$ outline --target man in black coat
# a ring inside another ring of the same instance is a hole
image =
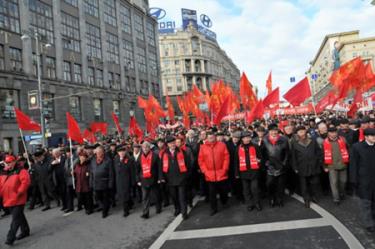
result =
[[[232,195],[236,197],[236,199],[242,202],[244,201],[244,198],[242,192],[242,186],[241,181],[238,180],[235,176],[235,171],[237,166],[235,160],[237,155],[236,154],[237,149],[240,143],[241,137],[241,131],[237,131],[232,133],[232,135],[230,140],[226,142],[226,144],[228,151],[230,155],[230,163],[229,167],[228,178]]]
[[[190,161],[188,156],[186,152],[176,146],[176,139],[170,136],[166,138],[166,142],[168,147],[161,156],[161,160],[163,177],[162,181],[166,181],[166,183],[169,188],[169,192],[173,201],[175,210],[174,215],[176,216],[181,213],[184,219],[188,219],[187,209],[186,186],[190,168]]]
[[[296,137],[292,140],[291,147],[291,162],[293,170],[298,174],[301,191],[301,193],[304,199],[306,208],[310,208],[310,201],[317,202],[316,194],[319,183],[319,176],[321,172],[322,164],[322,151],[316,141],[307,136],[307,131],[305,126],[299,126],[296,130]]]
[[[91,185],[95,191],[96,197],[99,201],[101,205],[102,213],[102,217],[106,218],[108,215],[111,199],[111,191],[114,186],[114,175],[112,161],[109,157],[105,155],[104,147],[100,146],[95,149],[97,155],[91,159],[91,163],[90,167],[91,171],[90,180]]]
[[[160,213],[162,208],[161,207],[161,198],[160,194],[159,185],[161,181],[162,176],[159,168],[160,166],[160,162],[159,157],[156,153],[151,151],[151,144],[145,140],[142,144],[142,150],[139,161],[137,164],[137,170],[136,179],[138,186],[142,186],[143,206],[143,212],[141,216],[142,218],[147,219],[149,218],[149,211],[151,200],[151,193],[154,193],[156,198],[156,213]]]
[[[241,179],[242,183],[243,191],[243,195],[248,206],[247,207],[248,211],[254,210],[255,208],[259,211],[263,210],[262,209],[260,202],[259,176],[259,174],[261,167],[261,153],[258,146],[251,143],[252,133],[248,131],[244,131],[242,135],[242,143],[236,148],[234,160],[235,168],[235,176],[237,179]]]
[[[52,177],[55,187],[55,192],[57,193],[58,203],[58,207],[61,201],[62,202],[62,206],[61,210],[64,211],[68,209],[67,205],[66,192],[67,184],[66,186],[65,175],[65,163],[66,159],[64,155],[62,153],[60,148],[56,148],[52,150],[52,154],[53,160],[51,163]]]
[[[127,151],[127,146],[122,145],[117,148],[118,155],[114,158],[115,177],[116,175],[117,194],[118,200],[123,203],[123,216],[126,217],[129,215],[129,210],[132,202],[131,195],[131,187],[133,184],[133,177],[132,177],[135,163],[134,158]]]
[[[360,209],[362,221],[364,226],[368,232],[373,233],[375,232],[375,163],[375,128],[369,128],[364,130],[365,140],[362,142],[355,144],[352,149],[350,159],[351,170],[350,177],[350,181],[356,186],[357,194],[360,199]]]

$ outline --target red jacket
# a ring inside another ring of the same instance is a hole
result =
[[[206,142],[207,143],[201,145],[200,148],[198,160],[199,166],[203,174],[205,175],[206,181],[213,182],[217,182],[225,180],[228,178],[229,163],[230,161],[229,153],[225,144],[221,142],[210,143]]]
[[[30,184],[30,177],[28,171],[24,169],[16,169],[10,172],[7,172],[8,174],[0,176],[0,195],[3,199],[3,203],[4,207],[10,207],[22,205],[25,205],[27,198],[27,191]]]

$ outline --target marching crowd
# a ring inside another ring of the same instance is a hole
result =
[[[239,122],[234,122],[218,127],[199,126],[188,129],[181,127],[171,130],[161,130],[156,138],[145,137],[141,139],[131,136],[124,139],[110,137],[95,145],[77,145],[72,148],[39,148],[29,157],[30,165],[25,155],[16,155],[1,153],[0,158],[0,195],[3,215],[12,214],[12,220],[6,243],[10,245],[30,234],[30,229],[24,213],[24,208],[27,202],[30,210],[40,207],[42,212],[52,208],[51,200],[65,213],[84,210],[87,215],[101,211],[103,219],[107,217],[114,206],[121,205],[123,210],[123,216],[127,217],[136,205],[142,205],[142,219],[150,218],[150,206],[155,206],[157,214],[172,202],[174,206],[174,215],[182,215],[183,219],[188,219],[188,206],[192,206],[194,195],[203,195],[210,204],[210,215],[214,215],[219,211],[217,195],[223,207],[228,206],[228,195],[244,204],[248,211],[261,211],[266,199],[271,207],[284,207],[285,188],[291,194],[298,192],[303,198],[306,209],[310,207],[311,202],[318,203],[320,192],[331,193],[333,202],[338,205],[344,200],[347,194],[356,194],[359,198],[359,208],[364,228],[371,233],[375,232],[375,114],[371,112],[366,116],[360,116],[356,119],[349,119],[335,115],[283,117],[279,119],[257,121],[250,125]]]

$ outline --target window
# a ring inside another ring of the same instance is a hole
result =
[[[65,0],[63,1],[75,7],[78,7],[78,0]]]
[[[61,25],[62,31],[61,30],[63,46],[66,49],[72,50],[78,52],[80,52],[80,38],[79,23],[79,19],[63,12],[61,12],[61,19],[62,27]]]
[[[4,119],[13,119],[15,118],[14,107],[19,107],[19,93],[17,90],[7,89],[0,89],[0,105],[1,117]]]
[[[115,74],[115,88],[119,90],[121,89],[121,75],[119,74]]]
[[[70,83],[71,79],[71,67],[70,62],[64,61],[63,64],[63,78],[65,81],[69,81]]]
[[[74,82],[78,83],[82,83],[82,68],[80,64],[74,64]]]
[[[141,48],[138,47],[137,50],[137,63],[138,71],[143,72],[141,73],[146,73],[146,64],[145,49]]]
[[[99,16],[99,7],[98,0],[85,0],[85,13],[93,16],[98,18]]]
[[[147,81],[140,80],[142,81],[140,81],[141,85],[141,94],[146,95],[150,94],[149,93],[149,85]]]
[[[56,77],[56,66],[55,59],[51,57],[46,57],[46,73],[47,73],[46,77],[51,79],[55,79]]]
[[[94,101],[94,111],[95,121],[101,121],[102,119],[103,114],[102,107],[102,100],[100,99],[96,99],[92,100]]]
[[[119,64],[119,43],[118,38],[117,36],[107,32],[107,36],[108,50],[107,50],[109,62],[112,63]]]
[[[114,73],[110,72],[108,72],[108,79],[109,87],[112,88],[113,88],[114,82]]]
[[[18,33],[20,33],[19,9],[18,4],[18,0],[2,0],[0,3],[0,28],[3,29]]]
[[[54,42],[54,37],[53,33],[54,27],[53,28],[52,8],[51,6],[44,3],[40,0],[29,0],[30,18],[30,25],[32,29],[37,30],[38,34],[42,36],[41,40],[45,40],[49,43],[53,44]]]
[[[22,69],[22,53],[20,49],[10,47],[9,50],[10,61],[12,70],[17,71],[21,71]]]
[[[96,58],[100,59],[102,58],[101,45],[101,41],[100,28],[96,26],[86,23],[87,29],[86,35],[88,50],[88,55]]]
[[[0,44],[0,70],[5,70],[5,66],[4,61],[5,57],[4,56],[4,46]]]
[[[130,81],[129,76],[125,76],[125,90],[126,92],[130,92],[131,91],[130,88]]]
[[[113,113],[115,113],[119,118],[120,114],[120,106],[119,101],[115,100],[111,103],[113,103]]]
[[[132,42],[125,40],[123,40],[123,47],[125,51],[125,65],[126,69],[134,69],[134,63],[133,50],[133,46]]]
[[[131,34],[131,17],[130,10],[129,8],[124,6],[125,5],[120,4],[120,21],[121,29],[126,33]]]
[[[90,67],[88,67],[88,85],[90,86],[94,86],[95,82],[95,72],[94,68]]]
[[[147,22],[147,41],[149,45],[155,46],[155,30],[154,26],[152,22]]]
[[[69,102],[70,110],[70,114],[78,121],[82,120],[81,119],[81,112],[80,97],[76,96],[72,96],[71,98],[70,96]]]
[[[54,100],[53,101],[54,95],[49,93],[48,93],[44,93],[42,94],[43,98],[43,103],[44,117],[47,119],[51,119],[52,121],[55,117],[55,113]]]
[[[116,11],[115,0],[107,0],[105,1],[104,2],[104,21],[109,24],[116,27],[117,26],[116,15]]]
[[[135,78],[130,78],[130,91],[133,93],[137,92],[136,91],[136,82]]]
[[[96,69],[96,86],[100,87],[104,87],[103,80],[103,71],[98,69],[97,71]]]
[[[149,58],[148,63],[149,61],[149,67],[151,75],[156,76],[157,74],[157,61],[156,54],[153,52],[149,52]]]
[[[136,37],[141,40],[143,41],[144,39],[143,22],[142,16],[138,14],[135,13],[134,17],[135,23],[135,27]]]
[[[37,58],[36,54],[33,53],[32,56],[33,71],[33,75],[35,75],[36,77],[37,73]],[[41,75],[43,75],[42,70],[43,66],[42,65],[42,58],[41,54],[39,58],[40,64],[40,69]]]

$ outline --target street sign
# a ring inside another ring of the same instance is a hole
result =
[[[291,77],[290,80],[291,83],[294,83],[295,81],[295,77]]]
[[[202,111],[208,111],[208,107],[207,103],[202,103],[204,104],[199,104],[199,109]]]
[[[40,134],[36,134],[32,135],[25,135],[24,138],[26,142],[28,142],[34,140],[41,139],[42,137],[42,135]]]
[[[32,90],[28,92],[28,104],[29,110],[34,110],[39,109],[39,104],[38,91],[36,90]]]
[[[311,78],[314,80],[317,80],[318,76],[317,74],[312,74]]]

